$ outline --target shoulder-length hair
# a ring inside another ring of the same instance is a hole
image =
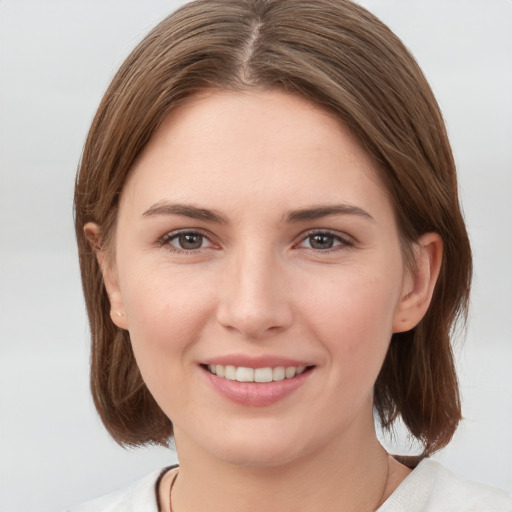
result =
[[[87,138],[77,176],[75,195],[75,219],[82,279],[92,337],[91,384],[95,405],[108,431],[121,445],[166,444],[172,435],[172,425],[151,396],[142,379],[131,348],[128,332],[117,328],[110,319],[110,307],[97,260],[84,233],[84,225],[91,220],[100,226],[103,249],[109,250],[115,229],[119,198],[133,163],[166,116],[191,96],[206,89],[239,90],[250,88],[280,89],[312,100],[345,125],[374,159],[393,204],[406,260],[412,245],[424,232],[439,232],[444,244],[442,267],[429,310],[419,324],[408,332],[393,335],[387,356],[374,387],[374,407],[381,424],[388,430],[400,416],[412,435],[423,443],[425,456],[448,444],[461,418],[460,400],[450,340],[456,318],[466,315],[472,266],[470,246],[459,204],[454,161],[440,110],[424,75],[402,42],[378,19],[358,5],[346,0],[199,0],[188,3],[157,25],[130,54],[115,76],[100,105]]]

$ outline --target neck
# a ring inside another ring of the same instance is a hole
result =
[[[336,446],[330,444],[292,462],[271,466],[258,467],[247,465],[235,465],[206,455],[186,439],[177,436],[176,441],[180,458],[180,471],[172,492],[172,512],[208,510],[212,512],[258,511],[275,512],[303,512],[317,510],[325,512],[359,512],[376,510],[406,475],[401,473],[397,482],[397,462],[388,460],[388,455],[379,443],[373,428],[370,437],[368,432],[362,435],[355,429],[354,435],[348,435]]]

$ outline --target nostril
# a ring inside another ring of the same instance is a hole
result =
[[[291,313],[283,307],[277,306],[269,307],[264,310],[263,308],[255,308],[249,313],[245,313],[232,306],[223,310],[218,313],[217,318],[218,322],[225,328],[231,331],[237,331],[248,339],[258,339],[266,337],[269,335],[274,335],[286,329],[292,322]]]

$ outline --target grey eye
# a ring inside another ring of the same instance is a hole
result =
[[[179,247],[180,249],[187,250],[194,250],[199,249],[203,246],[204,236],[198,233],[183,233],[175,237],[175,242]]]
[[[184,230],[180,231],[176,231],[165,234],[159,241],[159,246],[168,248],[171,252],[184,254],[197,252],[214,247],[207,235],[195,230]]]
[[[334,236],[327,234],[315,234],[308,237],[310,247],[314,249],[329,249],[333,247],[335,242]]]

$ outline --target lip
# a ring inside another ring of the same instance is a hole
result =
[[[299,366],[315,366],[311,361],[300,360],[277,356],[269,355],[252,356],[232,354],[223,356],[215,357],[201,361],[201,365],[217,365],[254,368],[276,367],[283,366],[285,367],[290,366],[298,367]]]
[[[290,395],[304,385],[314,372],[314,366],[304,364],[300,362],[281,358],[256,358],[260,362],[256,363],[254,358],[250,358],[250,362],[247,358],[223,358],[208,360],[207,364],[218,364],[258,368],[282,366],[308,366],[306,371],[292,378],[265,383],[245,382],[240,382],[219,377],[209,372],[202,363],[199,367],[208,383],[215,391],[228,400],[241,405],[252,407],[265,407],[276,403]]]

